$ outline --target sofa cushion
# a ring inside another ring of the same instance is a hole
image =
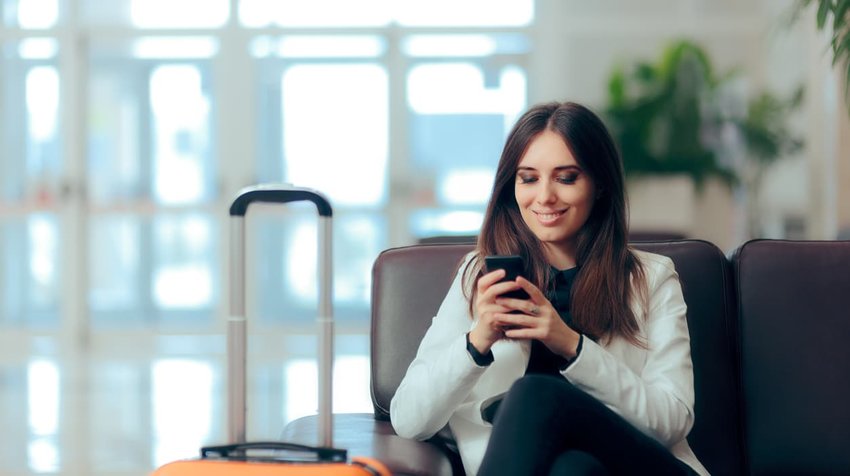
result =
[[[850,474],[850,327],[850,241],[815,242],[770,240],[756,240],[743,244],[733,256],[741,324],[741,359],[747,455],[751,474]]]

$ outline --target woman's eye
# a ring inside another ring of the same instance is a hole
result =
[[[572,174],[570,175],[566,175],[558,176],[557,179],[558,182],[566,184],[574,184],[579,176],[576,174]]]
[[[536,177],[530,176],[518,176],[520,183],[525,184],[532,183],[536,181]]]

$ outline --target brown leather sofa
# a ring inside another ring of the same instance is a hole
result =
[[[675,263],[688,307],[696,397],[696,423],[688,438],[694,451],[712,475],[821,474],[850,474],[850,242],[817,242],[757,240],[744,244],[728,258],[714,244],[697,240],[634,243],[634,247],[669,256]],[[473,248],[470,244],[415,245],[387,250],[378,257],[373,268],[371,358],[373,414],[335,414],[335,446],[348,449],[351,454],[381,458],[397,475],[455,475],[464,474],[447,429],[428,442],[416,442],[396,436],[389,421],[389,402],[447,290],[461,257]],[[284,430],[283,440],[315,444],[317,423],[313,416],[291,422]]]

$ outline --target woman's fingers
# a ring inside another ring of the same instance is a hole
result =
[[[494,322],[504,327],[506,326],[513,327],[534,327],[537,322],[534,322],[535,318],[522,314],[498,313],[494,313],[493,316]]]
[[[537,316],[541,315],[543,309],[546,303],[537,304],[529,299],[503,298],[498,298],[494,301],[499,305],[511,310],[516,310],[528,315]]]
[[[498,296],[507,292],[521,289],[520,285],[515,281],[509,281],[499,282],[505,275],[505,270],[499,269],[492,272],[485,274],[478,280],[477,285],[478,296],[494,299]]]
[[[529,295],[531,301],[536,303],[541,304],[547,300],[544,294],[532,283],[526,279],[520,276],[521,277],[517,277],[516,282],[520,288],[526,291]]]
[[[481,294],[487,290],[491,286],[496,283],[505,276],[505,269],[499,269],[483,275],[478,279],[477,284],[478,293]]]

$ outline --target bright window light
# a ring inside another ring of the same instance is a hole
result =
[[[370,374],[370,367],[369,358],[364,355],[348,355],[335,358],[333,373],[333,411],[339,413],[357,413],[370,412],[373,408],[369,390]]]
[[[406,26],[523,26],[533,22],[534,12],[533,0],[361,0],[357,1],[345,0],[240,0],[239,5],[239,19],[244,26],[255,28],[271,26],[309,27],[380,26],[387,25],[394,21]]]
[[[495,39],[490,35],[479,35],[415,35],[407,38],[403,43],[402,47],[406,55],[420,57],[434,56],[449,57],[481,57],[493,55],[496,51],[497,45]]]
[[[46,438],[40,437],[32,439],[28,444],[27,452],[29,467],[34,473],[57,473],[60,467],[60,457],[59,450],[54,438]]]
[[[56,134],[58,115],[60,88],[58,73],[54,67],[48,66],[38,66],[31,69],[26,76],[26,100],[30,135],[33,140],[39,142],[51,140]]]
[[[371,64],[319,64],[294,66],[285,71],[282,81],[283,130],[282,139],[285,161],[285,181],[313,188],[325,193],[336,205],[378,205],[385,200],[388,150],[388,79],[386,70],[382,66]]]
[[[534,17],[534,0],[397,0],[394,4],[396,10],[396,20],[401,24],[407,26],[524,26],[530,24]]]
[[[246,27],[253,28],[267,27],[275,23],[275,19],[285,16],[285,3],[275,0],[239,0],[239,18],[242,25]]]
[[[55,363],[44,360],[34,360],[28,364],[28,386],[27,390],[29,423],[31,434],[38,436],[47,436],[54,435],[58,430],[59,412],[60,378],[58,369]]]
[[[170,151],[164,151],[157,155],[158,161],[156,187],[158,197],[162,203],[173,203],[175,204],[196,202],[203,194],[202,170],[194,158],[183,157]]]
[[[203,198],[205,188],[202,155],[208,132],[208,118],[210,111],[209,98],[203,93],[201,73],[196,67],[187,65],[168,65],[159,67],[151,74],[150,85],[151,106],[154,116],[155,132],[155,189],[157,198],[164,203],[178,204],[195,202]]]
[[[196,309],[209,305],[212,299],[212,279],[209,267],[203,264],[186,264],[169,266],[157,271],[154,276],[154,293],[157,304],[164,308],[173,309],[177,308],[188,309]]]
[[[515,121],[526,107],[526,93],[527,85],[525,72],[518,67],[512,66],[504,69],[501,74],[500,78],[501,102],[503,107],[505,131],[509,131],[512,127]]]
[[[213,274],[210,263],[212,249],[210,223],[203,217],[195,216],[176,219],[159,221],[155,229],[157,244],[162,251],[154,276],[154,294],[157,305],[167,309],[196,309],[209,306],[213,298]]]
[[[30,251],[29,268],[36,287],[44,289],[52,287],[56,283],[58,273],[56,267],[58,248],[58,240],[56,227],[54,222],[46,216],[36,213],[29,218],[29,235]]]
[[[278,55],[282,57],[298,58],[307,57],[377,57],[383,54],[386,48],[384,41],[380,38],[372,36],[337,35],[339,36],[288,36],[281,39],[278,44]]]
[[[411,218],[411,229],[415,235],[420,237],[440,235],[458,235],[477,234],[483,222],[484,213],[475,211],[420,210],[414,213]]]
[[[141,232],[139,224],[139,218],[131,216],[109,216],[105,217],[92,217],[91,222],[92,230],[90,241],[90,280],[92,287],[90,294],[91,309],[98,311],[123,309],[138,305],[139,295],[138,291],[139,282],[138,275],[141,262],[140,251]]]
[[[43,29],[50,28],[56,25],[58,18],[58,0],[19,0],[17,7],[17,11],[18,23],[21,28],[28,29]]]
[[[356,216],[348,215],[344,220],[340,220],[334,223],[335,229],[346,238],[346,243],[335,256],[347,264],[335,270],[334,281],[334,298],[336,302],[344,302],[368,307],[371,295],[371,270],[374,259],[383,247],[383,238],[386,232],[383,225],[383,221],[378,217],[364,215]]]
[[[23,59],[49,59],[55,57],[58,51],[58,41],[54,38],[30,38],[22,40],[19,44],[18,49],[19,56]]]
[[[433,63],[420,65],[412,68],[408,76],[409,103],[414,112],[422,114],[467,114],[471,112],[487,114],[504,114],[512,120],[521,109],[525,96],[525,75],[516,68],[504,68],[500,74],[498,87],[487,88],[484,72],[479,65],[463,62],[461,63]]]
[[[296,27],[327,26],[379,26],[388,24],[391,20],[394,4],[393,0],[360,0],[356,1],[346,0],[241,0],[239,7],[240,22],[247,27],[263,27],[272,25]]]
[[[335,357],[332,377],[333,383],[332,408],[335,413],[357,413],[370,412],[372,408],[369,386],[370,372],[368,356],[349,355]],[[285,421],[289,422],[301,417],[318,414],[318,369],[315,359],[296,359],[285,365],[284,378],[286,383],[285,410]]]
[[[196,455],[199,447],[208,440],[211,430],[211,421],[213,417],[213,403],[212,405],[214,373],[209,363],[205,361],[177,359],[161,359],[152,364],[152,402],[154,435],[154,445],[153,452],[154,466],[159,466],[168,462]]]
[[[214,28],[222,26],[227,22],[229,15],[229,0],[131,0],[131,21],[134,26],[140,28],[179,28],[183,27]]]
[[[250,46],[250,52],[253,57],[260,58],[274,55],[287,58],[371,58],[383,56],[386,51],[386,41],[380,37],[365,35],[329,35],[325,36],[313,35],[291,35],[279,38],[267,36],[261,36],[252,40]]]
[[[56,363],[40,359],[31,361],[28,366],[27,379],[27,408],[30,432],[32,436],[27,447],[28,464],[31,470],[38,473],[47,472],[55,472],[59,469],[60,461],[60,454],[55,439],[59,425],[60,405],[60,376]]]
[[[141,38],[133,41],[132,46],[132,57],[142,59],[196,58],[210,58],[216,55],[218,50],[218,44],[214,39],[205,37],[187,38],[165,37],[149,38]]]
[[[489,198],[496,170],[490,169],[456,169],[449,170],[439,182],[439,198],[443,203],[453,205],[472,205],[485,204]]]
[[[317,276],[316,272],[317,264],[317,231],[314,223],[301,223],[295,228],[292,244],[286,253],[284,266],[287,270],[287,281],[292,287],[292,291],[304,302],[314,303],[318,297],[317,287]]]
[[[289,422],[304,416],[317,414],[318,400],[318,383],[316,360],[296,359],[285,365],[284,378],[286,391],[285,400],[285,422]]]

